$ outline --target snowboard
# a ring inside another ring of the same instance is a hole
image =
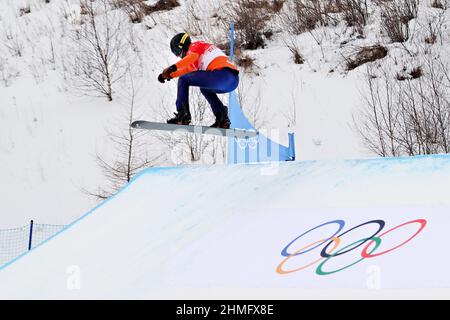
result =
[[[252,130],[241,129],[233,128],[228,129],[220,128],[211,128],[207,126],[189,125],[182,125],[152,122],[141,120],[137,120],[139,121],[134,121],[131,125],[132,128],[139,129],[165,131],[178,132],[182,133],[187,132],[229,137],[242,139],[251,138],[257,136],[259,132]]]

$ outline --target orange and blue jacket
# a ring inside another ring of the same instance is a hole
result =
[[[239,73],[237,68],[230,60],[228,56],[226,56],[224,52],[212,44],[200,41],[191,44],[185,57],[175,64],[177,70],[169,75],[173,78],[179,77],[187,73],[200,70],[207,71],[220,70],[225,68],[229,68],[237,73]]]

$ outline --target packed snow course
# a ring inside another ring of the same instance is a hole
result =
[[[56,298],[60,299],[103,298],[149,299],[154,298],[276,298],[414,297],[450,297],[450,258],[441,254],[450,225],[450,156],[439,155],[409,158],[321,161],[310,161],[222,166],[190,166],[171,168],[154,168],[143,171],[126,187],[40,246],[0,269],[0,298]]]

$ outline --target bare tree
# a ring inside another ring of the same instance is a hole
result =
[[[197,134],[187,133],[179,131],[181,132],[169,133],[154,133],[154,136],[168,148],[171,152],[172,162],[179,164],[184,163],[197,162],[201,160],[206,160],[202,156],[209,154],[211,146],[214,141],[214,137]],[[214,118],[212,112],[209,111],[210,107],[197,88],[193,88],[191,94],[191,105],[190,110],[193,124],[200,125],[208,125],[212,123]],[[163,122],[170,117],[173,107],[168,105],[165,101],[161,101],[159,108],[154,110],[154,113],[158,115],[159,119],[157,120]],[[217,155],[217,151],[211,153]]]
[[[261,94],[259,92],[255,99],[250,102],[246,102],[241,106],[243,109],[248,119],[253,126],[258,129],[262,129],[266,127],[268,123],[267,118],[267,109],[268,109],[266,104],[262,104],[261,98]]]
[[[0,82],[4,85],[2,86],[7,87],[11,85],[12,81],[20,75],[20,73],[16,67],[9,62],[7,58],[4,58],[0,57]]]
[[[450,93],[449,65],[440,58],[427,54],[423,74],[419,77],[404,78],[401,82],[383,68],[380,75],[375,75],[375,71],[369,69],[366,77],[369,95],[365,96],[365,106],[358,115],[354,116],[354,123],[366,147],[380,156],[390,156],[450,153]]]
[[[194,162],[199,161],[204,153],[210,142],[210,138],[200,134],[185,134],[182,140],[186,146],[189,151],[190,161]],[[199,99],[199,94],[197,94],[197,99],[196,100],[195,107],[191,108],[191,114],[193,123],[198,124],[204,124],[207,117],[207,112],[208,104],[203,100]]]
[[[283,25],[292,33],[297,35],[306,32],[310,32],[320,26],[336,25],[339,21],[344,20],[349,27],[353,27],[356,32],[360,34],[364,33],[364,27],[368,21],[369,13],[367,0],[286,0],[286,8],[280,16]]]
[[[120,8],[127,14],[131,22],[136,23],[141,23],[145,15],[145,7],[144,9],[145,4],[143,0],[111,0],[111,3],[113,7],[117,9]]]
[[[389,37],[394,42],[406,42],[410,37],[409,21],[417,17],[419,6],[419,0],[391,0],[393,1],[376,0],[377,5],[381,7],[382,29]]]
[[[448,0],[432,0],[431,5],[433,8],[437,8],[445,10],[449,8],[450,6],[450,1]]]
[[[258,93],[253,100],[247,98],[254,95],[249,95],[251,81],[247,80],[243,74],[240,78],[239,86],[239,90],[237,92],[237,97],[241,108],[243,112],[251,124],[257,129],[263,129],[267,125],[268,121],[267,111],[268,111],[267,105],[262,104],[260,91]]]
[[[75,56],[72,61],[71,72],[74,86],[86,94],[100,96],[105,96],[109,101],[113,101],[113,88],[116,83],[124,77],[129,67],[128,57],[129,53],[126,39],[124,39],[124,25],[122,16],[116,12],[110,10],[108,0],[101,0],[97,1],[89,0],[81,0],[82,14],[81,25],[72,33],[72,39],[76,45],[75,51],[71,53]]]
[[[364,34],[364,27],[367,23],[369,17],[368,2],[367,0],[335,0],[336,6],[342,10],[344,20],[346,21],[348,26],[354,27],[356,32],[360,34]]]
[[[23,55],[23,51],[25,47],[22,38],[23,31],[20,22],[12,25],[3,26],[2,31],[2,37],[1,42],[9,51],[13,56],[21,57]]]
[[[225,163],[227,154],[227,144],[228,142],[226,137],[213,137],[211,141],[209,150],[209,154],[212,160],[212,164]]]
[[[438,43],[443,47],[444,39],[446,34],[445,30],[447,21],[446,18],[446,10],[441,10],[427,17],[426,25],[421,28],[426,30],[424,41],[428,44],[431,45]]]
[[[297,120],[297,111],[298,105],[297,101],[299,100],[297,96],[297,92],[296,88],[299,86],[293,86],[291,97],[292,104],[286,104],[286,106],[282,111],[281,109],[281,113],[286,121],[289,128],[293,128],[296,126]]]
[[[147,142],[148,136],[148,131],[132,129],[130,126],[135,119],[135,107],[138,90],[135,86],[134,80],[130,71],[127,83],[129,89],[128,102],[129,108],[128,113],[124,115],[120,122],[122,125],[122,130],[115,132],[108,132],[115,151],[115,160],[111,161],[106,160],[101,155],[97,154],[97,161],[107,179],[109,184],[106,188],[101,188],[97,193],[89,193],[100,199],[105,199],[114,194],[124,185],[130,181],[134,175],[145,168],[153,166],[160,159],[160,155],[154,156],[150,156]]]
[[[357,129],[363,140],[367,148],[373,152],[381,156],[396,156],[400,155],[395,141],[395,135],[399,122],[399,113],[394,100],[393,85],[389,75],[386,70],[381,69],[381,79],[380,81],[374,73],[374,69],[367,67],[366,77],[368,90],[368,95],[364,96],[365,107],[354,121]]]
[[[284,1],[276,0],[239,0],[237,1],[229,1],[228,5],[224,6],[223,11],[225,15],[224,22],[227,27],[233,22],[235,22],[237,42],[236,40],[237,45],[247,50],[254,50],[260,48],[264,48],[266,40],[272,34],[267,28],[272,17],[280,12],[284,4]]]
[[[326,13],[325,4],[322,0],[317,1],[313,0],[301,0],[297,1],[293,0],[289,0],[286,4],[286,8],[281,16],[284,26],[288,28],[289,32],[296,35],[313,30],[319,25],[323,26],[329,24],[329,18]]]
[[[186,3],[186,15],[185,28],[184,28],[190,35],[194,36],[198,36],[202,35],[205,36],[205,27],[209,27],[204,25],[201,22],[201,18],[199,17],[199,13],[201,13],[200,7],[202,4],[197,3],[194,1],[192,2]],[[210,40],[212,39],[208,39],[206,40]]]
[[[296,37],[292,35],[288,35],[283,41],[285,45],[289,50],[293,56],[293,60],[295,64],[303,64],[305,61],[300,49],[300,46],[297,41]]]

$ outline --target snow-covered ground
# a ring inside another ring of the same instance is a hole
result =
[[[393,159],[306,161],[281,164],[278,168],[268,165],[198,166],[150,169],[142,173],[125,189],[58,235],[0,271],[0,298],[123,298],[127,299],[166,298],[248,298],[283,299],[303,298],[450,298],[449,258],[444,255],[437,259],[450,224],[448,212],[450,205],[450,156]],[[333,234],[338,238],[336,243],[327,247],[326,252],[340,255],[327,260],[319,260],[321,251]],[[376,233],[377,246],[367,241]],[[360,259],[364,251],[375,256]]]
[[[39,0],[0,0],[0,52],[2,77],[8,79],[0,82],[0,191],[2,206],[0,217],[0,229],[26,224],[31,218],[40,223],[68,224],[96,205],[96,201],[82,190],[93,192],[107,183],[96,161],[97,153],[110,160],[118,158],[108,133],[127,131],[127,124],[123,117],[129,111],[129,97],[121,83],[117,85],[113,102],[77,93],[70,85],[64,67],[73,55],[70,33],[79,23],[79,0],[71,0],[46,2]],[[375,17],[368,23],[365,39],[356,39],[341,25],[318,30],[315,35],[323,40],[319,46],[308,32],[295,38],[306,61],[304,65],[294,65],[291,54],[284,44],[285,34],[276,32],[265,49],[245,52],[256,60],[254,71],[242,75],[239,91],[248,114],[255,108],[261,110],[258,121],[266,128],[280,129],[280,142],[287,145],[287,132],[295,131],[297,158],[301,160],[364,158],[371,156],[361,145],[359,138],[351,126],[353,113],[360,107],[365,67],[346,73],[343,69],[343,54],[367,44],[384,43],[391,49],[388,57],[380,62],[383,66],[400,71],[404,65],[410,66],[412,59],[421,59],[421,53],[411,58],[400,44],[390,44],[379,31],[379,20]],[[168,12],[159,12],[147,17],[142,24],[126,24],[123,30],[125,39],[133,39],[138,48],[132,64],[138,68],[135,75],[136,86],[139,90],[136,99],[136,115],[151,120],[163,120],[168,111],[174,110],[176,81],[162,85],[155,80],[161,70],[176,61],[168,47],[169,39],[178,32],[184,31],[187,6],[194,1],[180,1],[181,6]],[[155,165],[172,165],[179,162],[170,157],[170,149],[149,136],[146,148],[156,155],[165,155]],[[423,3],[418,18],[411,21],[411,28],[418,34],[412,40],[424,42],[418,30],[427,26],[427,20],[438,9],[431,9],[428,3]],[[205,1],[203,16],[209,17],[220,8],[221,1]],[[440,46],[444,52],[449,49],[448,9]],[[284,115],[295,108],[295,122],[288,128],[289,122]],[[30,3],[31,13],[20,15],[20,10]],[[210,32],[224,32],[211,27]],[[349,45],[340,46],[344,39]]]

